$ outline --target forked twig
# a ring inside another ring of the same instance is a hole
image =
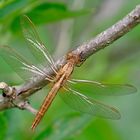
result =
[[[138,5],[138,6],[122,19],[112,26],[98,35],[94,38],[89,41],[86,42],[79,46],[74,50],[73,49],[72,53],[79,56],[80,54],[81,58],[81,62],[83,60],[86,60],[88,57],[101,49],[102,49],[108,46],[131,30],[137,25],[140,23],[140,5]],[[1,87],[1,90],[5,91],[7,89],[6,88],[11,90],[12,91],[6,93],[11,93],[10,99],[9,96],[0,95],[0,110],[2,110],[14,107],[12,103],[12,101],[16,103],[17,105],[21,105],[26,98],[42,88],[46,85],[47,85],[48,81],[45,77],[35,76],[30,80],[22,85],[18,86],[11,87],[6,84],[5,85],[3,88],[2,83],[0,83]],[[55,64],[57,67],[58,68],[66,63],[66,58],[64,57],[60,58]],[[31,112],[36,113],[36,110],[32,108],[29,104],[25,104],[27,105],[24,105],[24,109],[26,109],[30,111]],[[50,76],[55,74],[52,69],[45,68],[44,71]],[[19,97],[15,95],[19,95],[18,94],[20,93]],[[13,92],[14,94],[14,95],[12,94]]]

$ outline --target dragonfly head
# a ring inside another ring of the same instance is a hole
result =
[[[67,59],[66,57],[67,61],[71,62],[70,61],[75,65],[77,66],[78,65],[81,63],[81,59],[80,55],[75,54],[71,52],[67,54]]]

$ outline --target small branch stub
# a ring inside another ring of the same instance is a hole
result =
[[[14,88],[13,88],[9,86],[4,82],[0,82],[0,90],[2,90],[3,96],[4,97],[10,97],[15,98],[11,96],[15,95],[14,94]]]
[[[30,104],[28,100],[24,100],[26,101],[19,102],[17,105],[18,108],[22,110],[27,110],[33,114],[36,114],[37,112],[37,110],[33,108]]]

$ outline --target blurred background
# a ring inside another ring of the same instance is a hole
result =
[[[0,112],[0,140],[14,140],[18,139],[23,140],[68,140],[132,140],[138,140],[140,137],[140,89],[140,58],[139,60],[140,52],[140,26],[137,27],[105,49],[100,51],[89,58],[80,68],[76,68],[73,74],[73,78],[87,79],[109,83],[128,83],[134,85],[138,90],[136,94],[126,96],[112,97],[96,97],[99,99],[110,105],[118,107],[121,114],[121,119],[116,121],[97,118],[96,117],[78,113],[67,106],[58,96],[41,122],[35,132],[31,132],[30,127],[34,117],[34,115],[29,112],[16,109],[11,109]],[[112,0],[66,0],[68,1],[60,0],[37,0],[0,0],[0,45],[7,45],[16,48],[23,56],[27,55],[24,47],[27,45],[22,34],[20,23],[20,16],[25,14],[29,16],[36,26],[38,32],[42,40],[45,44],[55,60],[62,56],[66,53],[82,43],[94,37],[121,19],[139,4],[140,0],[116,0],[118,1]],[[18,85],[23,84],[25,79],[20,77],[11,66],[0,57],[0,80],[8,83],[11,85]],[[49,87],[47,87],[33,95],[30,99],[31,104],[38,109],[48,92]]]

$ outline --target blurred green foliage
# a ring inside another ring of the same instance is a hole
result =
[[[57,58],[56,56],[62,57],[61,56],[81,43],[90,39],[116,22],[132,10],[136,5],[140,3],[140,0],[135,0],[131,1],[127,0],[122,0],[118,1],[112,0],[105,1],[89,0],[70,0],[66,1],[62,0],[52,1],[42,0],[0,0],[0,45],[7,44],[19,50],[23,55],[27,54],[23,47],[26,46],[23,36],[21,34],[20,20],[19,20],[21,15],[28,15],[35,24],[43,41],[47,46],[48,50]],[[95,117],[77,113],[75,111],[68,107],[57,97],[35,132],[31,132],[30,127],[34,116],[28,112],[15,109],[3,111],[0,115],[0,140],[14,140],[18,139],[23,140],[27,139],[34,140],[77,140],[75,139],[84,140],[138,140],[140,137],[140,112],[138,107],[140,106],[140,95],[138,94],[134,94],[129,96],[115,97],[97,97],[109,104],[117,106],[121,111],[122,117],[119,121],[114,121],[96,118]],[[140,61],[139,57],[140,53],[140,28],[138,25],[137,27],[105,49],[97,53],[86,61],[80,68],[76,68],[73,77],[83,79],[87,79],[101,81],[108,83],[128,83],[137,87],[139,93],[140,88]],[[24,82],[20,78],[2,58],[0,58],[0,81],[5,81],[12,85],[21,84]],[[31,97],[30,99],[32,104],[38,109],[43,99],[48,94],[48,89],[44,89]]]

